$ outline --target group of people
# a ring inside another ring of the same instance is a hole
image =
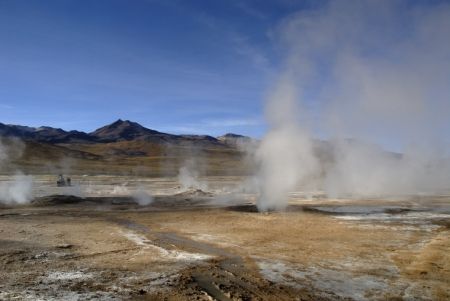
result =
[[[71,186],[71,179],[70,177],[64,178],[65,177],[61,174],[60,174],[57,181],[57,185],[58,187],[65,186]]]

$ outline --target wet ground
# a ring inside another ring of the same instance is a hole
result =
[[[319,196],[306,199],[299,193],[293,194],[287,212],[257,213],[253,194],[225,194],[225,187],[232,187],[235,178],[210,179],[209,192],[196,190],[184,191],[172,180],[157,179],[144,183],[121,185],[123,179],[109,179],[91,181],[89,193],[83,192],[76,197],[59,194],[65,191],[52,188],[50,197],[41,192],[31,205],[0,208],[0,300],[306,300],[450,300],[450,196],[411,196],[402,198],[361,200],[331,200]],[[126,193],[138,186],[156,196],[150,205],[140,206]],[[122,193],[108,193],[118,185],[125,187]],[[42,180],[42,186],[35,188],[44,193],[46,182]]]

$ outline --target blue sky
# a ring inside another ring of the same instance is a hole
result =
[[[360,134],[392,149],[399,149],[396,145],[405,136],[415,136],[411,139],[420,140],[432,134],[447,142],[450,126],[447,116],[450,108],[448,84],[448,44],[450,0],[347,1],[307,0],[64,0],[0,0],[0,122],[33,126],[46,125],[70,130],[75,129],[90,132],[119,118],[133,120],[147,127],[165,132],[218,135],[230,132],[261,138],[267,129],[264,119],[264,103],[289,61],[291,51],[297,51],[299,57],[316,69],[307,80],[295,83],[303,88],[302,103],[312,121],[315,136],[327,139],[327,131],[321,128],[330,118],[322,114],[327,111],[327,94],[339,108],[350,108],[345,112],[331,110],[331,117],[338,117],[349,129],[361,129]],[[339,60],[353,50],[370,48],[368,53],[355,51],[353,58],[360,65],[344,64]],[[398,133],[384,120],[386,113],[393,116],[399,129],[408,127],[407,133]],[[414,107],[414,96],[427,95],[417,101],[425,106],[413,115],[403,108]],[[415,134],[424,129],[421,124],[433,124],[420,136]],[[369,108],[364,118],[356,109]],[[399,108],[398,116],[390,113],[391,108]],[[351,130],[345,135],[352,138],[355,131]],[[417,123],[416,115],[427,121]],[[354,117],[365,120],[350,121]],[[413,94],[411,87],[420,92]]]
[[[293,12],[319,2],[281,0],[275,1],[205,1],[147,0],[48,0],[42,1],[0,0],[0,122],[35,126],[46,125],[63,128],[90,131],[119,118],[136,121],[150,128],[173,133],[200,133],[214,135],[232,132],[259,137],[264,131],[263,104],[268,85],[279,67],[280,52],[270,35],[271,30],[280,20]]]

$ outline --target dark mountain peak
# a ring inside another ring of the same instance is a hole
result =
[[[143,126],[138,123],[127,120],[118,119],[118,120],[110,124],[100,128],[89,134],[101,141],[114,141],[133,140],[139,138],[143,138],[151,135],[162,134],[158,132],[147,128]]]
[[[119,119],[114,122],[98,129],[95,131],[102,129],[107,129],[105,128],[112,129],[116,129],[120,128],[121,129],[131,127],[137,129],[147,129],[138,123],[127,120],[125,120]]]
[[[108,125],[111,126],[119,126],[123,124],[130,124],[130,121],[128,120],[123,120],[119,118],[119,119],[114,122]]]

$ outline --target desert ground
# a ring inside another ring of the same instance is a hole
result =
[[[327,199],[320,192],[307,196],[300,192],[290,193],[290,204],[285,212],[259,213],[255,208],[256,195],[238,189],[244,178],[227,176],[202,178],[203,189],[183,189],[175,178],[142,178],[126,176],[73,176],[74,187],[55,187],[54,176],[35,176],[33,203],[20,206],[3,206],[0,210],[0,300],[446,300],[450,299],[450,196],[409,196],[386,199]],[[136,204],[136,190],[153,195],[153,201],[146,205]],[[3,176],[0,180],[5,182],[9,177]]]

